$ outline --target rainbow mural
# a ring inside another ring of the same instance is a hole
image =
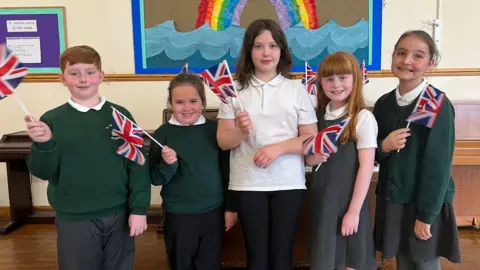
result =
[[[216,31],[220,31],[228,28],[231,24],[238,25],[240,24],[240,16],[242,12],[244,7],[248,0],[200,0],[198,8],[198,14],[196,22],[196,29],[208,22],[211,28]]]
[[[339,25],[333,17],[327,22],[321,21],[317,14],[317,5],[321,0],[254,0],[250,2],[246,0],[190,0],[194,7],[187,16],[196,20],[197,28],[183,32],[177,31],[173,19],[164,18],[160,23],[145,28],[144,10],[149,6],[142,7],[143,0],[132,0],[132,6],[135,53],[135,72],[139,74],[174,74],[179,72],[184,65],[188,63],[188,71],[194,73],[202,72],[205,68],[226,60],[230,66],[234,67],[240,55],[245,29],[247,22],[242,20],[243,12],[250,12],[250,8],[255,9],[255,5],[262,5],[269,9],[269,14],[277,16],[277,20],[284,31],[292,55],[293,65],[292,72],[304,72],[306,60],[311,66],[317,66],[327,55],[340,50],[352,53],[359,61],[366,61],[368,70],[376,70],[380,69],[381,38],[381,22],[382,0],[362,0],[364,5],[368,2],[370,21],[361,19],[349,26]],[[265,13],[261,11],[256,17],[260,16]]]
[[[224,30],[233,24],[238,26],[240,23],[240,16],[244,7],[248,0],[200,0],[198,7],[198,14],[196,22],[196,29],[202,26],[207,22],[213,30],[218,31]],[[282,29],[287,29],[300,23],[303,23],[304,27],[311,30],[319,28],[317,15],[316,4],[315,0],[270,0],[276,11]]]
[[[319,28],[317,15],[316,4],[315,0],[269,0],[275,8],[280,24],[281,28],[284,30],[296,25],[301,22],[303,23],[304,27],[311,30]]]

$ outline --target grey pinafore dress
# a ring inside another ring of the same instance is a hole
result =
[[[359,270],[365,270],[376,269],[376,261],[372,225],[370,219],[369,201],[365,200],[360,212],[358,232],[350,236],[345,237],[341,235],[342,220],[348,209],[353,193],[357,173],[359,166],[356,144],[350,140],[346,144],[338,144],[338,152],[331,155],[327,162],[323,163],[317,171],[315,166],[312,172],[312,178],[309,190],[309,221],[308,254],[310,269],[315,270],[324,270],[343,269],[347,266]],[[317,111],[318,126],[319,130],[331,125],[339,123],[344,117],[332,121],[324,120],[325,109]]]

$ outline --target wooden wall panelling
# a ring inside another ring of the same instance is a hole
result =
[[[456,187],[456,190],[453,204],[458,226],[471,226],[474,218],[476,218],[480,223],[480,198],[479,194],[480,190],[480,165],[476,165],[472,166],[468,165],[458,165],[452,167],[452,173]]]
[[[469,101],[457,101],[453,103],[455,110],[455,122],[456,136],[456,140],[480,140],[480,101],[475,102]]]

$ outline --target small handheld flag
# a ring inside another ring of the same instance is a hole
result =
[[[428,85],[424,90],[420,96],[418,101],[411,115],[407,119],[408,123],[407,128],[411,122],[413,123],[425,126],[429,128],[432,128],[434,124],[443,103],[445,98],[445,94],[441,91],[435,88],[430,85]]]
[[[425,126],[432,129],[445,98],[445,94],[441,91],[434,88],[430,85],[427,85],[420,95],[412,113],[407,119],[408,123],[406,127],[409,128],[410,124],[413,123]],[[400,152],[399,148],[396,153]]]
[[[143,138],[140,133],[144,134],[163,149],[165,147],[149,134],[142,129],[131,120],[111,105],[113,118],[112,131],[112,139],[122,139],[126,142],[117,149],[117,153],[124,156],[129,159],[134,161],[141,165],[145,164],[145,158],[140,150],[143,145]]]
[[[363,60],[360,68],[361,68],[362,75],[363,79],[363,85],[367,85],[365,84],[369,83],[369,79],[365,63],[365,60]]]
[[[14,92],[14,91],[20,84],[24,77],[28,74],[28,70],[20,61],[18,57],[9,51],[5,43],[0,43],[0,100],[5,98],[10,95],[14,96],[16,100],[26,115],[30,115],[24,104]]]
[[[184,63],[186,64],[184,65],[179,73],[180,74],[188,74],[188,63]]]
[[[351,117],[348,117],[337,124],[329,126],[323,129],[316,134],[305,140],[303,143],[302,153],[305,155],[311,155],[323,153],[326,154],[331,154],[337,152],[337,146],[338,140],[344,129],[350,121]],[[321,164],[319,164],[316,169],[317,171]]]
[[[12,94],[14,90],[21,82],[24,76],[28,75],[28,69],[20,62],[19,58],[8,50],[6,45],[2,43],[0,46],[0,100]]]
[[[227,97],[237,97],[237,93],[235,89],[234,83],[230,74],[229,73],[228,64],[225,60],[219,63],[206,69],[202,72],[200,76],[203,80],[207,86],[209,86],[214,93],[218,96],[223,103],[228,104],[228,100]]]
[[[112,133],[113,139],[121,139],[125,142],[117,149],[117,153],[141,165],[145,164],[145,158],[141,150],[143,146],[144,141],[142,135],[142,129],[138,128],[136,124],[119,112],[117,109],[113,108],[112,114],[113,118]]]
[[[317,96],[317,75],[312,69],[308,63],[309,62],[305,62],[305,73],[303,74],[301,82],[305,85],[307,91],[309,95]]]
[[[336,146],[338,139],[351,118],[349,117],[337,124],[329,126],[323,129],[303,142],[303,146],[302,153],[305,155],[312,155],[322,153],[330,154],[336,152],[337,148]]]

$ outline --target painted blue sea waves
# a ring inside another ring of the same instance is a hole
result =
[[[202,68],[212,65],[224,59],[228,61],[230,66],[234,68],[236,59],[239,55],[245,29],[233,25],[223,31],[213,31],[208,24],[189,32],[182,33],[175,30],[173,21],[168,21],[145,30],[147,68],[181,68],[187,60],[191,69]],[[303,24],[299,24],[285,31],[294,60],[294,66],[302,68],[306,59],[315,67],[327,54],[340,50],[352,53],[360,60],[368,58],[368,33],[369,27],[368,23],[362,19],[354,25],[347,27],[342,27],[332,20],[318,29],[312,31],[304,28]]]

